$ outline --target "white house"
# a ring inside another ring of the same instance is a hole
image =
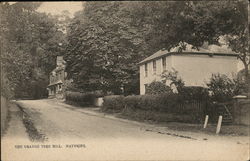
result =
[[[206,82],[210,79],[213,73],[215,74],[219,73],[224,74],[232,78],[233,74],[237,74],[238,59],[237,61],[237,54],[233,53],[220,53],[198,52],[199,51],[193,52],[169,52],[165,50],[161,50],[148,57],[139,63],[140,69],[140,94],[145,94],[145,90],[146,86],[152,82],[161,80],[161,75],[164,70],[170,70],[175,69],[183,80],[186,86],[206,86]]]

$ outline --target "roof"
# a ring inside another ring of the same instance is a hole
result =
[[[57,82],[52,83],[48,85],[48,87],[51,86],[59,84],[63,84],[62,80],[58,80]]]
[[[148,57],[137,64],[140,65],[146,63],[153,60],[168,56],[173,55],[203,55],[214,56],[212,55],[221,56],[229,56],[236,57],[239,55],[235,53],[223,53],[217,52],[219,53],[207,52],[201,52],[197,51],[193,52],[169,52],[166,50],[160,50],[158,51],[152,55]]]
[[[57,72],[65,69],[65,65],[61,65],[59,66],[58,66],[51,71],[50,74],[52,74],[52,72]]]

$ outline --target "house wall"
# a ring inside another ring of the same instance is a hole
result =
[[[211,78],[212,73],[216,73],[225,74],[231,77],[237,73],[237,66],[238,62],[236,57],[226,56],[213,56],[211,57],[207,55],[172,55],[166,57],[166,70],[170,70],[173,68],[178,71],[179,75],[183,80],[187,86],[206,86],[206,82]],[[155,76],[153,73],[153,61],[148,62],[148,77],[145,76],[145,64],[140,65],[140,94],[145,94],[145,84],[149,84],[154,81],[158,81],[161,80],[161,76],[160,76],[163,71],[162,58],[156,59],[156,67],[157,73]]]
[[[154,74],[153,67],[153,61],[148,62],[148,75],[146,78],[145,73],[145,64],[140,65],[140,94],[145,94],[145,85],[148,84],[149,84],[154,81],[160,81],[161,79],[161,75],[164,70],[170,70],[172,65],[172,58],[170,57],[164,57],[165,60],[166,58],[166,69],[163,69],[162,60],[162,58],[158,59],[156,59],[156,74]]]
[[[226,56],[213,56],[211,57],[207,55],[172,55],[172,67],[179,72],[180,77],[181,77],[187,86],[206,86],[206,82],[208,82],[212,75],[217,73],[224,74],[231,78],[235,75],[237,74],[237,59],[236,57]]]
[[[52,85],[48,87],[49,98],[53,98],[55,97],[60,99],[64,98],[64,87],[65,89],[64,84],[66,75],[66,71],[65,73],[64,69],[59,70],[54,71],[55,73],[55,75],[50,74],[50,85]],[[62,84],[57,82],[61,81],[62,83]],[[61,89],[59,87],[60,85]]]

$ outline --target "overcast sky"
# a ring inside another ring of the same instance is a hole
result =
[[[78,1],[79,2],[74,1],[76,2],[72,1],[74,2],[43,2],[41,6],[38,9],[39,12],[43,12],[50,13],[54,15],[56,14],[60,14],[62,11],[66,10],[70,12],[71,16],[73,16],[75,12],[76,12],[82,9],[82,2]]]

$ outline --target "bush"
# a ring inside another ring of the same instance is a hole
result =
[[[173,121],[178,121],[177,117],[174,117],[175,115],[181,118],[182,114],[184,117],[184,115],[189,116],[185,119],[193,122],[199,120],[201,115],[197,115],[199,114],[195,106],[194,108],[192,102],[188,103],[183,103],[179,101],[183,98],[178,94],[172,93],[170,94],[148,95],[142,95],[128,96],[126,97],[118,95],[108,96],[104,97],[103,110],[103,111],[114,112],[121,112],[123,116],[124,115],[127,115],[134,112],[134,117],[139,117],[144,120],[150,120],[152,117],[154,120],[158,120],[155,114],[157,113],[158,117],[160,112],[164,115],[169,114],[174,115],[169,118],[165,120],[171,121],[171,118],[173,118],[172,122]],[[162,120],[163,118],[159,119]]]
[[[133,110],[139,108],[139,104],[141,100],[142,96],[138,95],[133,95],[135,96],[128,96],[124,98],[124,108],[128,109],[128,108]]]
[[[231,79],[229,78],[225,75],[217,74],[213,74],[211,78],[210,79],[209,83],[207,83],[208,88],[212,95],[211,96],[212,100],[218,102],[226,102],[232,100],[232,97],[239,94],[242,86],[239,82],[239,81],[235,79]]]
[[[175,103],[176,105],[176,101],[177,95],[175,94],[160,94],[158,95],[146,95],[140,96],[140,97],[137,107],[138,109],[154,111],[171,111],[171,108],[174,108]]]
[[[164,83],[159,81],[155,81],[151,83],[146,87],[146,94],[154,95],[157,94],[168,93],[172,93],[172,92],[171,88]]]
[[[181,77],[179,76],[178,71],[176,71],[173,67],[170,71],[166,70],[162,73],[161,78],[162,78],[164,83],[166,82],[170,82],[170,88],[173,84],[174,85],[178,92],[185,86],[185,84]]]
[[[96,97],[95,95],[91,93],[87,93],[73,92],[66,92],[66,93],[65,97],[67,102],[70,103],[74,103],[79,105],[86,106],[93,105],[94,101],[94,100]]]
[[[180,100],[188,101],[197,100],[205,100],[209,98],[209,94],[208,89],[203,87],[190,86],[188,87],[182,87],[180,91],[179,90],[179,94]]]
[[[104,103],[103,101],[103,105],[102,109],[103,111],[107,111],[111,110],[119,112],[120,111],[124,108],[124,96],[118,95],[112,95],[110,96],[105,96],[103,99]]]
[[[112,110],[121,111],[124,109],[129,109],[134,110],[138,109],[152,111],[174,111],[174,107],[175,107],[178,101],[178,95],[176,94],[163,94],[159,95],[144,95],[128,96],[126,97],[118,95],[108,96],[104,97],[103,110],[105,111]]]

